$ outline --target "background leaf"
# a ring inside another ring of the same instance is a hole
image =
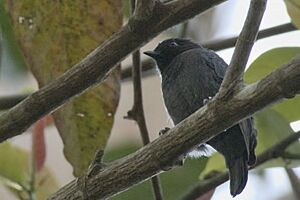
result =
[[[48,197],[56,191],[59,187],[59,185],[55,177],[47,167],[43,167],[38,173],[37,175],[36,186],[36,199],[39,200],[47,199],[47,197]]]
[[[4,184],[8,189],[21,199],[28,199],[28,194],[25,192],[24,187],[28,190],[30,187],[30,171],[29,167],[30,157],[28,152],[17,147],[8,142],[3,142],[5,143],[0,144],[0,183]],[[45,199],[51,194],[59,188],[58,184],[54,176],[47,167],[43,167],[34,177],[36,177],[35,184],[36,182],[36,193],[37,199]]]
[[[268,51],[259,56],[250,66],[246,72],[244,77],[246,82],[251,83],[256,81],[262,78],[280,66],[288,62],[294,57],[300,53],[300,47],[285,47],[281,48],[276,48]],[[299,95],[292,99],[286,99],[280,103],[278,103],[272,106],[272,109],[276,110],[279,113],[289,122],[300,120],[300,114],[299,110],[294,108],[300,108],[300,97]]]
[[[13,2],[6,0],[6,8],[9,12],[13,26],[14,33],[20,45],[26,61],[41,87],[45,85],[62,74],[73,65],[80,61],[80,60],[117,30],[118,30],[122,23],[122,13],[121,0],[91,0],[83,1],[79,0],[57,1],[48,1],[44,0],[36,1],[31,0],[13,1]],[[95,149],[104,149],[112,127],[114,115],[119,100],[120,80],[120,68],[118,67],[111,74],[104,83],[96,87],[73,99],[54,113],[54,120],[64,143],[64,153],[68,161],[72,164],[74,171],[74,175],[78,176],[84,173],[94,155]]]
[[[291,128],[289,123],[281,114],[271,108],[267,108],[255,114],[255,119],[256,125],[258,132],[258,144],[256,152],[260,153],[286,137],[295,132]],[[292,160],[288,162],[284,162],[280,157],[280,159],[272,160],[268,162],[261,167],[260,168],[272,167],[285,166],[289,165],[289,167],[294,167],[300,165],[300,160]],[[291,153],[295,153],[299,154],[300,150],[300,143],[297,142],[292,145],[288,147],[287,151]]]
[[[300,25],[300,0],[286,0],[283,2],[285,2],[289,16],[291,17],[293,24],[297,26],[299,29]]]
[[[29,176],[28,177],[29,171],[29,164],[28,159],[29,157],[27,152],[15,146],[8,142],[3,142],[5,143],[0,144],[0,176],[13,182],[21,184],[25,184],[28,180]]]

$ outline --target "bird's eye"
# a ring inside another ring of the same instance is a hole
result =
[[[179,45],[174,41],[170,43],[170,47],[175,47]]]

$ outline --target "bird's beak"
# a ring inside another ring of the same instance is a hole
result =
[[[145,52],[144,53],[144,54],[149,56],[155,59],[159,58],[160,57],[160,53],[155,51],[147,51]]]

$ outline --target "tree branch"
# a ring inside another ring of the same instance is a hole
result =
[[[294,194],[296,198],[296,199],[300,199],[300,184],[299,180],[300,181],[298,176],[297,175],[294,171],[294,170],[289,168],[285,168],[287,174],[291,184],[291,186],[293,190]]]
[[[300,160],[300,154],[298,154],[287,152],[283,152],[285,153],[282,153],[281,157],[284,159],[295,160]]]
[[[251,50],[256,38],[259,28],[266,6],[267,0],[251,0],[250,7],[242,30],[238,38],[234,52],[231,61],[227,70],[223,81],[221,85],[219,94],[217,98],[224,100],[234,93],[235,89],[239,89],[243,85],[242,78]]]
[[[288,32],[297,30],[297,28],[291,23],[287,23],[285,24],[284,24],[276,26],[259,31],[257,36],[257,40],[276,35]],[[219,40],[214,41],[203,44],[204,47],[217,51],[229,48],[234,47],[237,41],[238,37],[233,37],[231,38],[230,38]]]
[[[205,194],[211,190],[215,188],[229,180],[228,172],[222,172],[224,173],[219,173],[216,175],[208,179],[204,180],[202,180],[197,184],[189,191],[182,197],[182,200],[193,200]],[[287,148],[289,146],[300,138],[300,132],[298,132],[291,135],[280,141],[276,144],[266,150],[257,157],[257,160],[256,165],[250,168],[253,169],[257,167],[270,160],[278,158],[282,156]]]
[[[0,97],[0,110],[5,110],[11,108],[23,100],[29,95],[25,94],[23,95],[16,95],[6,96]]]
[[[55,110],[69,99],[74,96],[79,94],[88,88],[102,81],[113,67],[126,57],[130,53],[141,46],[164,30],[172,26],[188,19],[226,0],[178,0],[177,3],[163,4],[156,0],[152,17],[146,20],[138,20],[131,18],[127,24],[100,46],[93,51],[85,58],[61,76],[36,92],[32,94],[20,103],[4,113],[0,117],[0,142],[20,134],[36,121],[47,114]]]
[[[135,7],[137,8],[133,11],[135,12],[134,15],[135,18],[143,20],[148,19],[152,16],[155,5],[157,3],[156,0],[137,0],[138,1],[135,1],[136,6]]]
[[[214,99],[177,125],[164,135],[134,153],[113,162],[96,175],[87,180],[87,188],[88,192],[93,199],[104,199],[116,194],[161,172],[164,167],[169,166],[181,155],[196,147],[199,143],[203,143],[224,130],[232,126],[242,119],[247,118],[255,112],[286,97],[291,97],[300,92],[300,55],[291,60],[288,64],[284,65],[261,80],[245,87],[239,92],[233,96],[230,100],[219,103]],[[75,180],[62,188],[48,199],[58,199],[62,200],[67,199],[80,199],[80,194],[77,192],[78,188]]]

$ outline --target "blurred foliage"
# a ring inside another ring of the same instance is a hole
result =
[[[208,158],[203,158],[199,159],[187,159],[183,167],[179,167],[175,168],[170,171],[162,173],[160,175],[165,200],[175,200],[179,198],[188,188],[198,181],[198,176],[200,172],[204,169],[207,159]],[[122,193],[110,199],[119,200],[131,200],[135,199],[152,200],[153,198],[151,185],[150,180],[148,180],[141,184],[137,185]],[[107,152],[104,156],[104,160],[105,162],[114,160],[125,156],[137,150],[139,147],[133,146],[128,145],[128,146],[119,147]]]
[[[255,119],[255,125],[258,132],[258,145],[256,149],[256,154],[259,154],[284,138],[293,133],[289,123],[293,121],[300,120],[300,114],[299,110],[294,108],[300,108],[300,96],[296,96],[295,98],[285,100],[280,103],[274,105],[259,112],[254,115]],[[286,63],[300,53],[300,48],[296,47],[284,47],[270,50],[262,54],[252,63],[246,72],[244,78],[247,83],[252,83],[262,78],[280,66]],[[220,171],[225,169],[225,165],[224,158],[216,152],[208,161],[206,168],[200,177],[202,177],[211,171],[216,170]],[[275,159],[260,167],[261,168],[284,166],[288,165],[294,167],[300,165],[300,162],[296,160],[283,161],[282,159]],[[300,143],[298,142],[288,147],[288,152],[293,153],[300,153]]]
[[[288,13],[291,18],[292,22],[296,27],[300,28],[300,0],[284,0],[284,2],[285,2]]]
[[[295,56],[300,54],[300,47],[283,47],[281,48],[276,48],[268,51],[259,56],[250,66],[246,72],[244,78],[247,83],[252,83],[262,78],[277,68],[291,60]],[[282,115],[288,122],[292,122],[300,119],[300,114],[299,110],[294,108],[300,108],[300,97],[299,95],[294,98],[290,99],[286,99],[279,103],[273,105],[272,108]]]
[[[29,177],[28,178],[29,170],[29,160],[28,153],[21,149],[12,145],[12,144],[8,142],[3,142],[5,143],[0,144],[0,176],[18,184],[25,184],[27,181]]]
[[[39,87],[42,87],[58,77],[78,62],[116,31],[117,31],[122,24],[122,11],[121,0],[104,0],[100,1],[94,0],[83,1],[79,0],[59,1],[50,1],[45,0],[35,1],[31,0],[15,1],[13,2],[6,0],[6,8],[9,14],[14,33],[24,55],[25,60],[28,66],[39,83]],[[120,82],[120,69],[118,66],[100,86],[95,87],[80,95],[70,101],[54,113],[55,122],[64,143],[64,152],[67,159],[72,165],[74,170],[74,175],[78,176],[84,173],[94,155],[95,149],[104,149],[112,128],[114,116],[119,100]]]
[[[260,153],[285,138],[294,133],[294,132],[291,128],[289,123],[281,114],[271,108],[267,108],[255,114],[256,127],[258,131],[258,144],[256,152]],[[259,168],[274,167],[282,166],[295,167],[300,166],[300,160],[283,160],[280,158],[278,159],[272,160],[264,164]],[[290,146],[285,150],[290,153],[294,153],[298,154],[300,151],[300,142],[296,142]]]
[[[2,183],[20,199],[28,199],[28,190],[30,190],[30,184],[31,172],[29,166],[31,159],[28,152],[17,147],[8,142],[3,142],[5,143],[0,144],[0,184]],[[38,200],[45,199],[52,193],[58,189],[58,185],[53,175],[48,169],[44,167],[41,171],[33,176],[36,178],[35,183],[35,194]]]

